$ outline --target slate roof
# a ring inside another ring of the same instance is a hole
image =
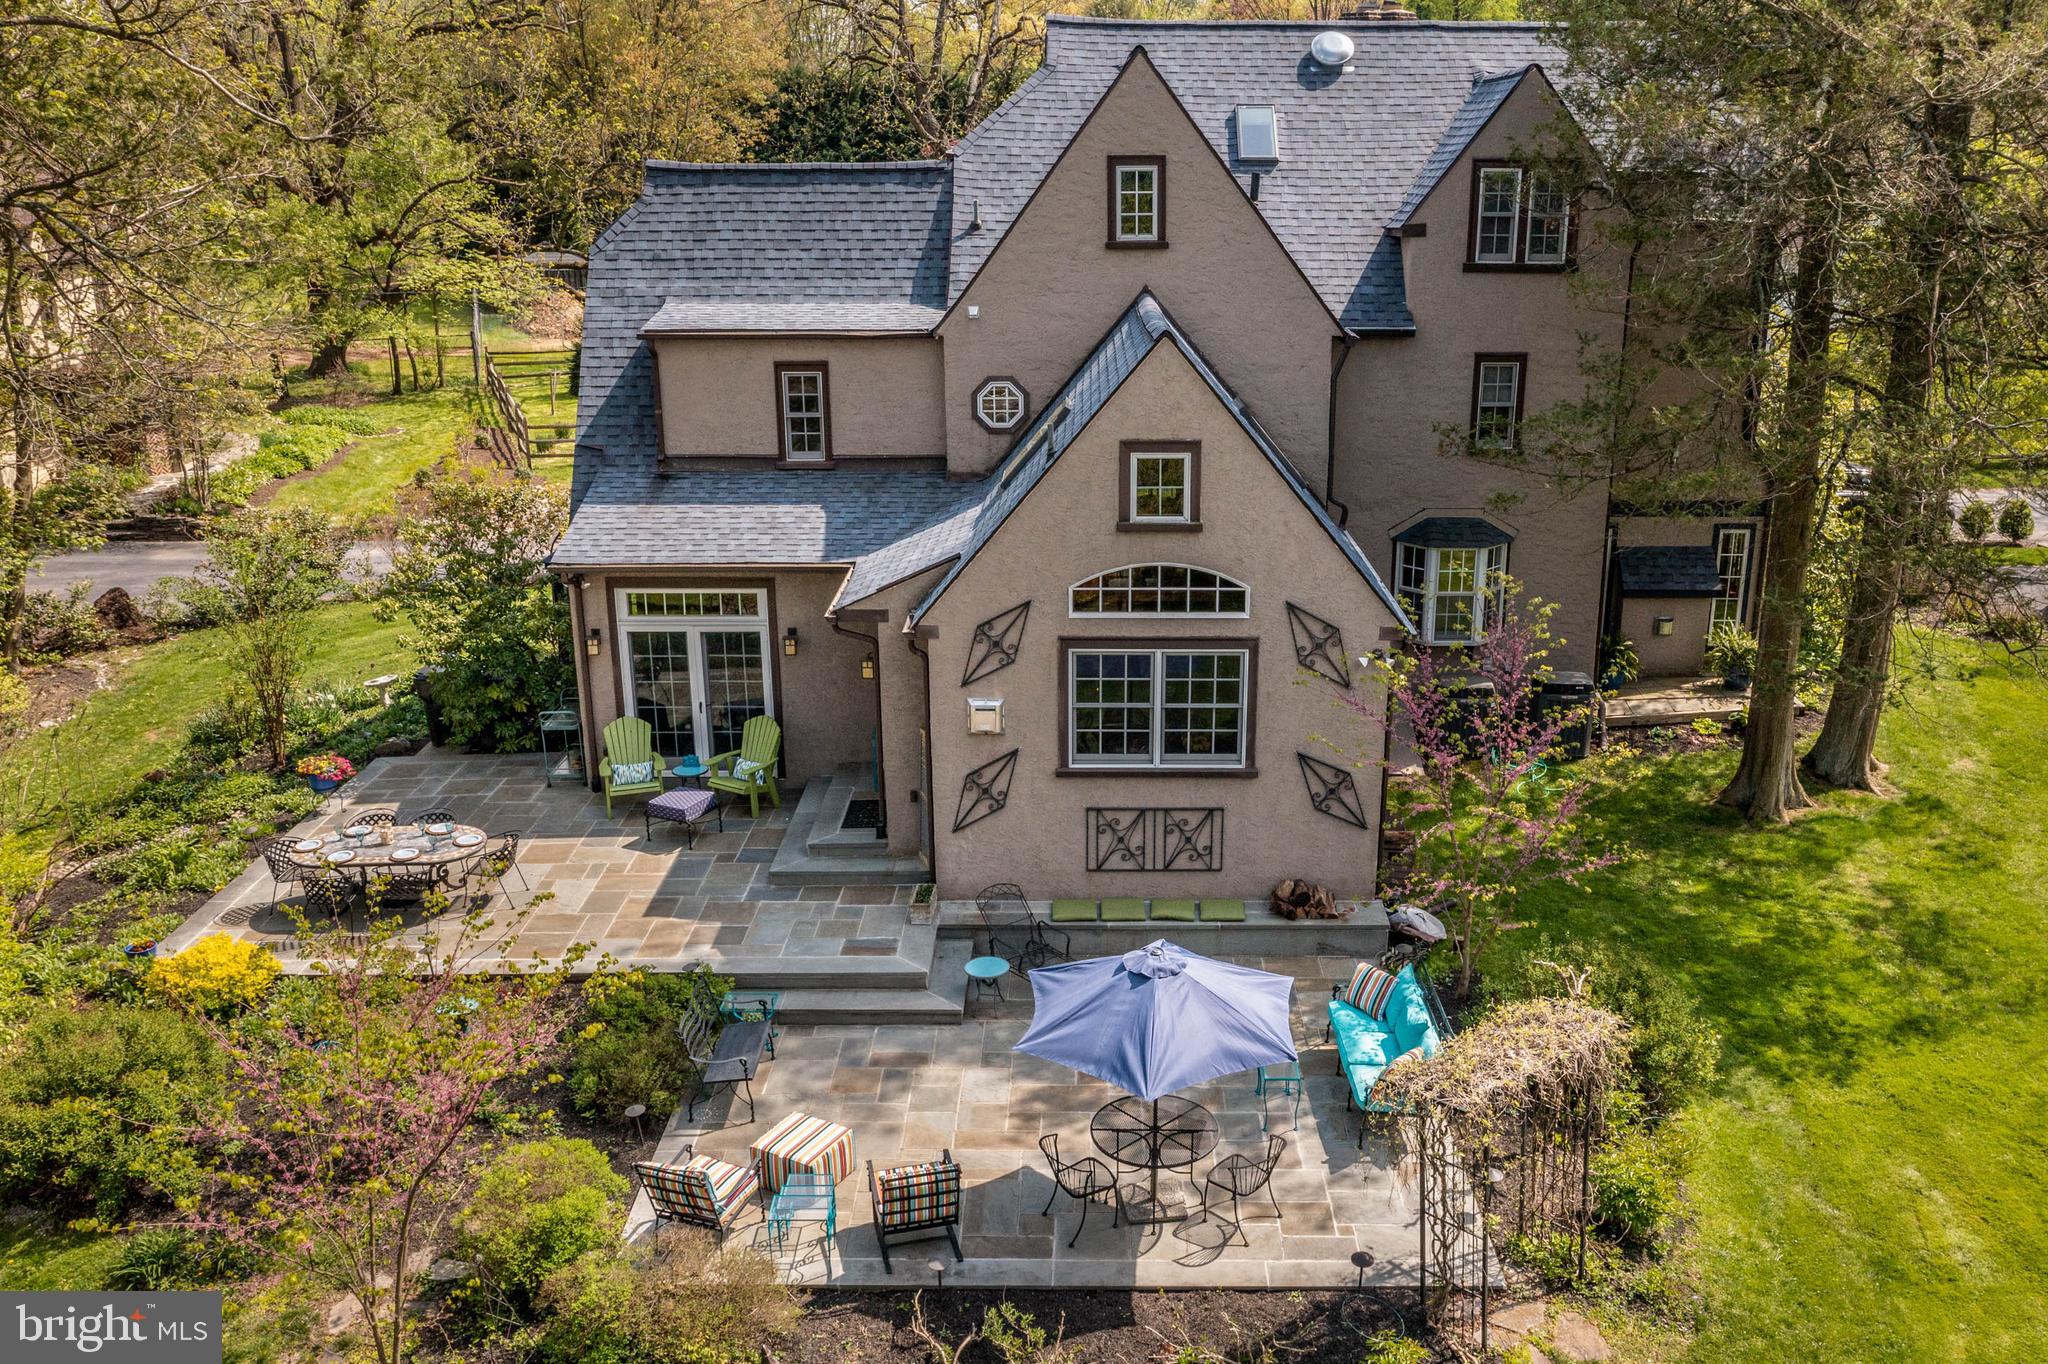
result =
[[[657,474],[650,463],[644,470],[609,464],[595,474],[571,524],[555,548],[550,562],[558,569],[602,569],[641,566],[744,564],[858,564],[865,556],[889,550],[979,503],[980,485],[951,482],[940,469],[842,465],[831,470],[709,468]]]
[[[642,194],[593,244],[587,286],[573,499],[579,503],[598,470],[619,463],[651,466],[656,455],[650,361],[639,331],[672,297],[758,306],[829,302],[943,307],[950,205],[946,162],[718,166],[649,162]]]
[[[1410,621],[1355,541],[1338,527],[1263,430],[1222,382],[1149,291],[1142,293],[1013,446],[1013,451],[988,481],[991,486],[950,568],[908,618],[906,629],[923,617],[1082,431],[1156,345],[1168,341],[1176,346],[1404,628]]]
[[[1446,129],[1415,181],[1387,225],[1390,230],[1404,226],[1413,214],[1517,87],[1531,68],[1525,67],[1516,71],[1479,80],[1474,83],[1464,104]]]
[[[922,303],[883,299],[828,299],[785,301],[702,299],[670,297],[642,327],[642,335],[747,332],[802,333],[834,335],[889,333],[927,334],[943,315],[943,308]]]
[[[1401,529],[1393,538],[1397,543],[1412,544],[1432,548],[1482,548],[1508,543],[1514,538],[1510,532],[1481,517],[1429,517]]]
[[[1618,554],[1622,593],[1627,596],[1664,597],[1716,596],[1721,590],[1715,551],[1712,546],[1640,546],[1621,549]]]
[[[1403,22],[1143,22],[1053,15],[1047,19],[1047,59],[1011,99],[955,146],[948,298],[957,298],[1136,47],[1141,45],[1203,133],[1237,174],[1263,173],[1258,207],[1340,321],[1356,330],[1406,330],[1415,325],[1404,304],[1398,252],[1385,232],[1456,122],[1471,117],[1475,80],[1519,73],[1533,63],[1562,63],[1538,24]],[[1281,156],[1277,165],[1236,161],[1232,115],[1239,104],[1272,104],[1278,113]],[[1349,70],[1335,75],[1308,61],[1307,48],[1314,34],[1333,27],[1353,37],[1357,52]],[[969,233],[978,202],[983,229]]]

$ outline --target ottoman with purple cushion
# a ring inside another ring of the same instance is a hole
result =
[[[648,839],[652,839],[652,821],[659,819],[683,826],[687,832],[690,846],[694,847],[694,839],[701,826],[701,819],[716,807],[716,797],[708,791],[691,788],[676,788],[646,802],[642,805]],[[719,826],[722,832],[722,808],[719,812]]]

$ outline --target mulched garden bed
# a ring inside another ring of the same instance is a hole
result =
[[[1359,1364],[1368,1339],[1379,1331],[1417,1328],[1420,1314],[1413,1291],[1309,1292],[1246,1292],[1008,1291],[951,1288],[922,1295],[927,1324],[949,1347],[980,1326],[989,1307],[1006,1299],[1031,1314],[1050,1339],[1064,1327],[1064,1341],[1077,1364],[1126,1364],[1133,1361],[1283,1360],[1290,1364]],[[886,1361],[892,1364],[927,1364],[933,1353],[911,1330],[911,1288],[898,1292],[818,1291],[810,1294],[795,1340],[775,1352],[779,1364]],[[1000,1358],[993,1346],[978,1343],[967,1352],[969,1362]]]

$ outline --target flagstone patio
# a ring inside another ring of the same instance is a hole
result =
[[[971,1003],[968,1020],[954,1026],[793,1026],[782,1031],[777,1058],[762,1065],[752,1120],[743,1100],[700,1103],[694,1126],[679,1110],[659,1139],[654,1159],[679,1160],[688,1149],[745,1164],[751,1144],[792,1110],[828,1117],[854,1129],[858,1165],[838,1189],[838,1232],[828,1244],[819,1227],[798,1225],[784,1248],[772,1244],[758,1206],[749,1209],[728,1239],[772,1256],[790,1281],[813,1286],[908,1287],[934,1282],[927,1262],[943,1259],[947,1284],[1014,1287],[1323,1288],[1413,1282],[1417,1237],[1413,1163],[1396,1161],[1393,1129],[1378,1118],[1359,1150],[1360,1115],[1348,1111],[1332,1048],[1320,1045],[1329,981],[1351,970],[1350,959],[1280,960],[1244,957],[1244,964],[1298,975],[1292,1015],[1307,1083],[1297,1120],[1292,1099],[1270,1099],[1270,1130],[1288,1141],[1272,1183],[1281,1215],[1263,1193],[1242,1203],[1247,1245],[1225,1244],[1228,1217],[1197,1215],[1184,1222],[1147,1227],[1112,1227],[1111,1207],[1097,1203],[1072,1249],[1081,1206],[1062,1192],[1041,1215],[1054,1186],[1037,1142],[1045,1133],[1058,1133],[1064,1159],[1097,1154],[1089,1138],[1089,1118],[1121,1091],[1061,1066],[1011,1051],[1031,1015],[1028,997]],[[956,1263],[944,1238],[891,1243],[894,1273],[885,1273],[872,1224],[865,1169],[935,1158],[949,1148],[964,1170],[962,1262]],[[1261,1105],[1250,1072],[1184,1091],[1216,1115],[1223,1142],[1196,1175],[1233,1150],[1255,1155],[1261,1150]],[[628,1237],[654,1235],[651,1204],[640,1194],[628,1222]],[[1192,1193],[1186,1177],[1162,1171],[1161,1182]]]

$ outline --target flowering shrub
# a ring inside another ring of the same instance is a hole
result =
[[[346,781],[354,776],[356,770],[351,762],[339,754],[331,752],[304,757],[296,764],[295,771],[302,776],[339,781]]]
[[[247,1009],[259,1003],[280,970],[277,960],[259,946],[217,933],[205,936],[175,956],[158,961],[148,980],[152,992],[169,1002],[196,1011],[214,1015]]]

